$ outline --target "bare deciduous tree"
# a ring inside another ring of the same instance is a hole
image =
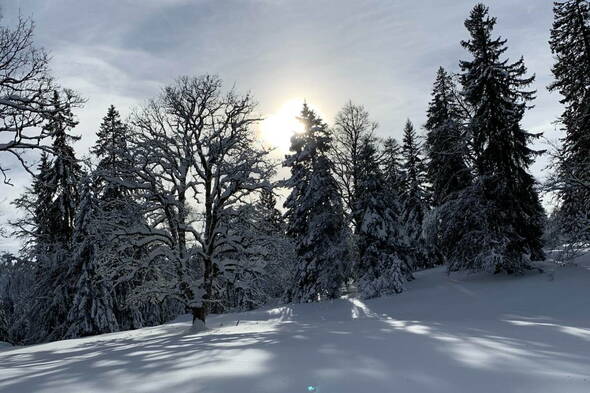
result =
[[[227,215],[251,194],[271,186],[269,179],[274,172],[274,167],[267,159],[268,152],[256,146],[251,125],[260,120],[254,115],[255,104],[249,94],[241,96],[232,91],[223,95],[221,80],[215,76],[206,75],[199,77],[180,77],[175,84],[164,89],[160,97],[133,114],[130,121],[134,133],[131,159],[136,170],[137,183],[131,187],[142,190],[151,224],[158,229],[140,237],[164,244],[169,249],[168,256],[174,260],[179,281],[174,289],[193,314],[194,320],[204,320],[216,297],[215,277],[221,273],[217,257],[235,239],[226,237]]]
[[[51,136],[51,132],[42,126],[48,119],[67,106],[73,106],[83,103],[77,95],[70,91],[62,97],[63,105],[56,106],[52,101],[54,91],[57,89],[50,75],[48,67],[49,59],[45,50],[37,47],[33,44],[34,23],[29,19],[19,17],[14,27],[0,26],[0,153],[6,153],[22,165],[24,169],[30,172],[30,165],[23,155],[24,151],[32,149],[51,151],[51,147],[42,143],[46,138]],[[9,168],[6,162],[0,161],[0,170],[5,184],[11,184],[8,175]]]
[[[352,213],[358,191],[359,163],[359,159],[363,138],[373,138],[374,132],[379,125],[375,122],[371,121],[367,110],[362,105],[356,105],[349,101],[340,111],[336,116],[333,131],[333,149],[331,158],[334,164],[334,174],[339,186],[340,192],[344,201],[346,209],[355,227],[360,226],[360,217],[355,217]]]

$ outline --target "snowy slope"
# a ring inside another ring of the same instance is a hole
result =
[[[590,392],[590,258],[586,258],[573,268],[546,264],[546,274],[533,273],[525,277],[446,276],[441,268],[421,273],[404,294],[365,302],[354,299],[344,299],[328,303],[296,305],[211,317],[209,331],[193,334],[188,331],[190,322],[181,320],[164,326],[0,351],[0,392],[54,392],[58,393],[101,392],[170,392],[179,393],[284,392],[295,393],[313,391],[324,393],[412,392],[536,392]]]

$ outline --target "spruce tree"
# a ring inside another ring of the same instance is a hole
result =
[[[51,221],[46,207],[51,204],[54,192],[47,180],[51,169],[51,161],[47,153],[43,150],[36,172],[33,176],[31,186],[26,188],[25,192],[11,203],[24,213],[24,218],[10,223],[14,229],[14,234],[25,239],[26,239],[24,250],[34,259],[36,255],[45,255],[48,251],[47,246],[51,228]]]
[[[69,107],[61,108],[61,103],[57,90],[53,99],[53,104],[56,109],[55,114],[49,118],[48,124],[44,127],[54,137],[53,146],[54,158],[45,180],[47,187],[54,192],[46,208],[50,227],[48,241],[64,248],[68,247],[73,235],[76,212],[80,197],[78,188],[82,179],[83,171],[70,143],[77,141],[81,137],[71,135],[70,131],[78,124]]]
[[[99,191],[103,200],[111,201],[127,196],[129,191],[125,186],[126,180],[129,176],[129,164],[125,157],[127,157],[127,148],[129,136],[129,129],[122,121],[119,113],[112,104],[108,109],[107,113],[103,119],[98,132],[96,144],[90,150],[99,160],[96,170],[100,183]]]
[[[52,148],[54,156],[50,163],[43,157],[34,189],[38,208],[33,215],[37,231],[35,245],[30,256],[35,262],[35,285],[32,291],[34,300],[24,318],[29,329],[26,335],[25,343],[31,343],[53,340],[62,338],[67,328],[67,318],[72,302],[74,278],[71,274],[71,254],[76,216],[80,198],[79,187],[83,173],[70,142],[80,139],[69,134],[77,123],[68,104],[64,106],[56,90],[52,101],[53,109],[47,117],[46,131],[54,137]]]
[[[259,199],[257,205],[258,210],[260,211],[262,216],[261,219],[264,228],[260,228],[270,235],[281,235],[285,232],[284,223],[281,212],[276,207],[276,197],[271,189],[264,189],[261,190]]]
[[[492,37],[496,19],[489,16],[487,6],[479,4],[474,7],[465,23],[471,38],[461,44],[473,55],[471,60],[461,62],[463,92],[466,102],[472,107],[474,112],[469,125],[471,134],[477,179],[476,191],[468,194],[473,198],[481,199],[473,205],[480,206],[485,228],[478,229],[489,234],[489,244],[485,245],[487,255],[478,255],[478,265],[471,268],[511,273],[521,272],[530,267],[529,260],[543,259],[542,239],[544,215],[535,186],[535,180],[527,170],[538,153],[528,146],[530,140],[539,136],[525,131],[520,124],[529,102],[534,99],[534,92],[526,90],[535,77],[525,77],[526,69],[522,58],[512,64],[500,58],[506,50],[506,40]],[[463,268],[460,262],[453,266],[458,269]],[[490,244],[494,245],[492,249],[487,249]],[[467,246],[459,243],[456,247]]]
[[[110,105],[97,133],[97,140],[91,151],[98,160],[92,179],[93,196],[96,200],[86,208],[93,210],[88,214],[92,219],[92,224],[95,244],[99,244],[100,254],[93,252],[88,255],[96,260],[83,262],[92,267],[86,271],[107,271],[109,280],[117,283],[112,290],[112,300],[106,303],[105,306],[111,303],[119,327],[123,329],[142,327],[154,319],[152,315],[147,315],[141,310],[155,311],[153,305],[136,301],[134,305],[129,304],[129,300],[134,291],[142,284],[140,280],[122,277],[123,272],[140,263],[140,259],[146,255],[146,248],[131,245],[131,239],[124,236],[114,236],[118,233],[133,228],[145,228],[147,224],[137,199],[137,195],[132,189],[136,182],[132,175],[134,167],[128,149],[131,130],[121,119],[118,110],[112,105]],[[105,329],[110,328],[107,319],[96,322],[97,326],[103,325]]]
[[[47,241],[48,237],[50,234],[50,218],[47,214],[47,207],[51,204],[53,195],[56,192],[49,182],[49,179],[51,167],[51,161],[47,153],[43,152],[41,156],[37,174],[33,177],[32,188],[32,192],[34,196],[34,212],[33,216],[34,224],[34,236],[38,246],[42,243]]]
[[[389,137],[383,143],[381,158],[381,165],[387,190],[390,195],[390,198],[394,200],[399,207],[403,185],[403,177],[404,179],[402,164],[403,166],[402,148],[396,139]]]
[[[554,2],[554,21],[551,31],[550,46],[556,60],[552,70],[556,80],[548,87],[552,91],[558,91],[562,96],[561,102],[566,107],[560,119],[565,135],[562,146],[558,155],[557,170],[550,184],[560,198],[561,203],[558,209],[558,214],[560,225],[570,242],[590,241],[590,207],[587,202],[590,198],[590,6],[587,0],[568,0]]]
[[[427,164],[427,173],[432,192],[432,206],[440,206],[449,196],[466,188],[471,182],[470,170],[466,162],[468,154],[463,125],[463,113],[457,100],[456,89],[452,77],[440,66],[435,80],[430,104],[427,113],[427,121],[424,128],[428,131],[426,141],[426,149],[428,157]]]
[[[360,219],[357,237],[359,260],[355,267],[357,286],[360,296],[364,298],[371,298],[393,293],[398,293],[403,290],[403,286],[400,227],[394,210],[395,202],[388,191],[385,177],[379,166],[377,150],[374,141],[367,137],[361,142],[359,153],[359,170],[357,179],[360,191],[355,202],[355,213]]]
[[[403,222],[402,216],[404,204],[403,202],[405,178],[404,169],[404,162],[402,150],[402,146],[398,143],[396,139],[390,137],[384,140],[379,157],[381,172],[383,173],[385,198],[389,202],[389,207],[395,219],[402,229],[396,242],[398,248],[398,252],[402,258],[402,270],[407,280],[414,280],[413,273],[415,262],[415,253],[405,232],[405,226]]]
[[[291,176],[285,184],[291,191],[284,205],[286,209],[287,234],[294,240],[297,261],[294,286],[287,296],[293,301],[304,302],[316,301],[325,298],[336,298],[348,274],[348,232],[344,217],[344,211],[337,184],[331,172],[331,163],[328,156],[330,150],[331,136],[327,126],[305,103],[299,119],[304,127],[304,132],[294,135],[291,142],[291,154],[287,156],[284,165],[291,168]]]
[[[256,214],[251,221],[250,225],[256,228],[251,232],[255,238],[254,243],[261,244],[260,249],[264,250],[261,258],[264,262],[263,270],[265,279],[261,291],[266,297],[265,302],[270,298],[277,299],[282,297],[293,281],[293,274],[295,266],[294,249],[294,245],[291,238],[286,233],[286,224],[282,214],[276,207],[277,201],[272,189],[263,189],[260,193],[260,197],[254,208]]]
[[[100,213],[96,205],[97,201],[91,179],[86,179],[83,186],[80,203],[75,222],[75,234],[73,240],[70,266],[68,272],[73,284],[72,294],[73,292],[72,304],[67,316],[67,330],[64,335],[67,339],[117,331],[119,326],[115,316],[111,288],[100,274],[99,269],[100,253],[105,244],[105,234],[100,225],[96,225],[98,221],[96,215]]]
[[[402,164],[403,176],[401,184],[401,197],[402,203],[401,218],[401,222],[405,229],[406,242],[409,246],[414,257],[414,268],[423,268],[428,266],[426,258],[422,236],[422,224],[426,213],[428,209],[428,191],[426,188],[426,170],[421,153],[421,145],[414,127],[410,120],[407,120],[404,129],[404,133],[402,149],[403,165]]]

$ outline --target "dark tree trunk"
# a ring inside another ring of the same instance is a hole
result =
[[[199,307],[193,307],[192,306],[191,311],[193,318],[192,322],[194,326],[194,324],[197,319],[200,320],[205,324],[206,314],[205,308],[206,307],[203,306]]]

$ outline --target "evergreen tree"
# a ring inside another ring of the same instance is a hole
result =
[[[272,190],[268,189],[261,190],[259,199],[257,205],[258,211],[260,211],[262,216],[261,220],[264,227],[263,229],[270,235],[279,235],[285,232],[284,223],[281,212],[276,207],[276,198]]]
[[[255,234],[258,243],[262,243],[264,251],[264,257],[265,263],[264,270],[266,281],[263,285],[266,298],[266,302],[270,299],[278,299],[284,296],[286,288],[289,288],[294,279],[294,245],[291,238],[286,233],[286,224],[281,213],[276,207],[276,199],[272,190],[263,189],[260,194],[260,198],[255,207],[257,214],[253,222],[258,229]]]
[[[130,238],[116,234],[131,228],[146,228],[147,224],[137,198],[137,194],[132,190],[137,180],[132,177],[133,167],[128,150],[130,135],[130,128],[122,122],[119,112],[111,105],[102,121],[97,136],[97,142],[90,150],[99,160],[92,177],[95,201],[87,207],[93,211],[88,215],[92,218],[92,227],[95,245],[98,243],[100,252],[92,252],[88,255],[97,260],[84,262],[89,266],[85,271],[100,275],[102,271],[108,276],[102,278],[112,283],[112,299],[105,303],[104,307],[112,303],[112,311],[115,315],[118,326],[123,329],[138,328],[160,321],[161,311],[159,306],[152,303],[150,299],[143,298],[137,299],[131,304],[130,299],[132,295],[143,283],[136,278],[123,277],[125,271],[141,263],[139,259],[146,256],[146,248],[131,245]],[[105,318],[95,321],[96,326],[102,326],[106,329],[113,329],[112,325],[106,324],[110,320]]]
[[[399,226],[393,207],[395,203],[392,199],[392,195],[388,192],[385,178],[379,166],[378,153],[373,140],[366,138],[361,142],[359,158],[359,171],[357,179],[360,191],[355,202],[355,214],[361,218],[357,237],[359,256],[359,260],[356,266],[357,285],[360,296],[364,298],[371,298],[393,293],[399,293],[403,289],[402,266]]]
[[[523,130],[520,124],[528,104],[534,97],[534,92],[525,90],[535,77],[525,77],[526,69],[522,58],[513,64],[500,58],[506,50],[506,39],[491,37],[497,19],[488,16],[488,8],[481,4],[477,4],[464,24],[472,37],[461,44],[473,55],[473,60],[461,62],[463,90],[466,102],[472,107],[474,112],[469,125],[473,141],[475,168],[478,178],[473,190],[466,193],[474,206],[479,206],[478,215],[482,224],[477,230],[485,234],[482,239],[488,244],[468,245],[460,241],[454,247],[482,247],[481,253],[470,261],[460,260],[453,264],[452,269],[462,269],[475,260],[480,262],[471,268],[511,273],[520,272],[529,267],[529,259],[543,259],[542,239],[544,215],[535,186],[535,180],[527,170],[537,153],[527,146],[530,139],[538,136]]]
[[[590,6],[587,0],[568,0],[554,2],[554,21],[551,33],[550,46],[556,60],[552,70],[556,80],[548,87],[552,91],[558,91],[562,96],[561,103],[565,105],[565,109],[560,119],[565,133],[562,146],[558,155],[557,170],[550,184],[562,201],[558,211],[559,221],[563,230],[570,242],[590,241],[590,208],[586,202],[590,200]]]
[[[291,300],[302,302],[316,301],[322,298],[335,298],[348,274],[348,233],[344,218],[344,213],[336,182],[331,172],[331,163],[328,156],[330,150],[331,136],[327,126],[305,103],[299,120],[304,124],[304,133],[293,135],[291,147],[292,154],[286,157],[285,166],[291,167],[291,176],[284,185],[292,189],[284,205],[286,209],[287,233],[294,241],[297,259],[296,276],[294,286],[288,295]]]
[[[78,188],[82,179],[83,171],[70,143],[79,140],[79,136],[70,135],[70,131],[78,124],[69,107],[61,108],[61,102],[57,90],[53,99],[53,104],[56,109],[53,115],[49,119],[46,129],[54,137],[53,146],[54,158],[45,180],[46,186],[53,192],[49,203],[45,205],[49,228],[47,241],[51,244],[56,243],[64,249],[68,247],[73,235],[76,212],[80,197]]]
[[[51,220],[47,213],[47,207],[52,201],[53,196],[55,192],[50,186],[47,181],[51,168],[51,160],[46,152],[42,152],[38,166],[37,171],[33,176],[31,186],[26,188],[25,192],[11,203],[23,212],[23,218],[10,223],[14,229],[14,234],[25,239],[25,246],[23,250],[32,255],[43,255],[48,252],[47,246],[51,228]]]
[[[84,185],[75,223],[75,235],[73,240],[71,260],[68,275],[74,284],[72,304],[67,317],[67,330],[65,334],[65,338],[73,338],[117,331],[119,327],[114,312],[113,300],[110,293],[110,286],[98,272],[99,256],[101,249],[105,244],[105,234],[100,230],[104,229],[97,223],[96,214],[100,214],[96,206],[97,202],[92,185],[92,181],[88,178]]]
[[[31,264],[28,260],[16,256],[9,253],[2,253],[0,256],[0,341],[8,342],[14,344],[21,344],[24,338],[23,334],[27,329],[22,323],[22,316],[28,308],[30,303],[30,290],[34,282],[32,273]]]
[[[409,119],[405,124],[402,149],[403,163],[402,169],[403,173],[401,198],[402,202],[401,221],[405,229],[406,241],[412,251],[414,258],[414,269],[427,267],[427,263],[422,235],[422,224],[426,213],[428,209],[428,192],[426,188],[426,170],[421,153],[421,144],[419,143],[417,134],[412,123]]]
[[[426,140],[426,150],[428,155],[427,168],[428,179],[432,189],[432,202],[434,206],[440,206],[451,194],[461,191],[469,185],[471,180],[470,170],[466,163],[466,159],[468,154],[463,127],[462,128],[463,118],[462,111],[456,97],[454,82],[451,76],[441,66],[437,73],[432,94],[432,99],[429,105],[425,127],[428,132]]]
[[[384,140],[381,151],[379,155],[380,166],[384,181],[384,190],[385,194],[384,198],[388,201],[390,210],[398,224],[402,227],[395,245],[399,248],[398,252],[402,257],[402,270],[407,280],[411,280],[414,278],[412,274],[415,263],[415,254],[409,241],[406,235],[402,219],[403,207],[404,183],[405,173],[404,175],[402,146],[398,143],[396,139],[390,137]]]
[[[126,181],[129,176],[129,164],[126,159],[127,155],[126,153],[129,135],[129,128],[121,121],[119,113],[112,104],[108,109],[106,116],[103,119],[98,132],[96,144],[90,150],[99,160],[96,170],[100,181],[99,192],[102,194],[101,199],[111,201],[127,196],[130,192],[125,186]]]
[[[47,207],[51,204],[53,196],[56,190],[49,182],[50,171],[52,164],[48,155],[43,151],[40,160],[37,175],[33,177],[32,188],[32,193],[35,201],[33,210],[34,232],[34,236],[37,246],[47,241],[50,234],[50,218],[47,214]],[[42,253],[41,249],[36,252]]]
[[[83,173],[70,143],[80,138],[69,135],[71,130],[77,123],[68,104],[63,104],[56,90],[52,100],[53,110],[48,114],[46,129],[54,138],[52,149],[54,157],[50,163],[46,157],[42,157],[39,173],[36,177],[31,198],[37,205],[32,214],[32,234],[35,239],[30,258],[35,261],[34,275],[35,283],[32,293],[33,301],[20,323],[27,332],[23,333],[25,343],[32,343],[53,340],[62,338],[67,328],[67,316],[72,303],[72,291],[75,278],[70,274],[71,250],[77,210],[79,203],[79,187]]]
[[[384,139],[381,157],[381,165],[387,191],[390,195],[390,199],[394,200],[399,210],[404,177],[402,165],[403,166],[402,148],[395,138],[391,138]]]

